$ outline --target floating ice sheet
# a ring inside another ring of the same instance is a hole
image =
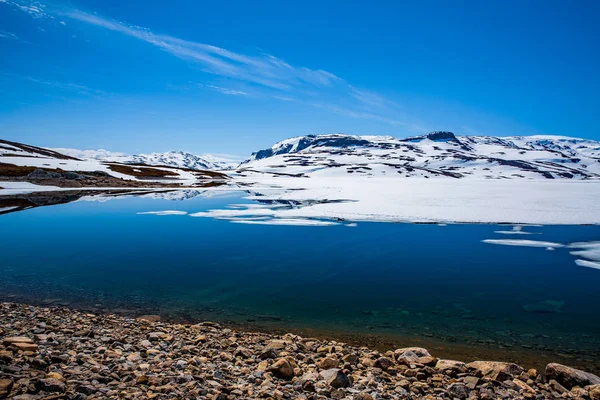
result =
[[[185,215],[189,214],[185,211],[173,210],[166,210],[162,211],[157,211],[139,212],[136,214],[140,215],[158,215],[162,216],[173,215]]]
[[[531,247],[554,248],[560,248],[565,246],[560,243],[545,241],[524,240],[508,239],[486,239],[482,241],[485,243],[499,245],[514,246]]]

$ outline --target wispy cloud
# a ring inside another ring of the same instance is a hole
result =
[[[34,18],[54,18],[46,12],[46,5],[36,1],[25,1],[19,2],[11,0],[0,0],[0,4],[5,4],[26,13]]]
[[[110,94],[107,92],[71,82],[64,82],[49,80],[40,79],[35,77],[23,75],[14,74],[6,72],[0,72],[0,75],[3,75],[12,79],[16,79],[40,85],[46,86],[87,96],[106,96]]]
[[[19,37],[13,33],[1,30],[0,31],[0,38],[4,38],[8,39],[19,40]]]
[[[0,0],[36,18],[47,16],[61,20],[68,20],[89,26],[116,32],[149,44],[173,56],[199,67],[203,72],[231,83],[228,87],[215,84],[201,84],[197,86],[216,91],[227,95],[270,98],[288,102],[294,102],[354,118],[367,119],[388,125],[404,127],[408,130],[420,130],[419,125],[414,123],[413,118],[409,118],[400,105],[380,94],[358,88],[334,74],[325,70],[293,65],[273,55],[265,53],[244,54],[209,44],[179,38],[171,35],[155,33],[147,28],[130,24],[72,8],[46,5],[28,0]]]
[[[2,39],[13,40],[21,43],[30,44],[35,44],[25,40],[24,40],[15,34],[11,32],[5,31],[0,29],[0,39]]]
[[[214,85],[204,84],[198,84],[199,87],[204,87],[215,90],[221,93],[228,95],[243,96],[247,96],[248,94],[249,93],[243,91],[224,87]]]
[[[204,71],[217,75],[252,83],[271,88],[283,90],[305,85],[321,87],[329,87],[341,79],[333,74],[322,70],[314,70],[304,67],[295,67],[276,57],[268,54],[262,54],[255,56],[250,56],[230,51],[226,49],[206,44],[190,41],[167,35],[156,34],[145,28],[107,19],[99,16],[78,10],[67,10],[60,13],[65,17],[127,35],[147,42],[179,58],[197,63],[203,66]]]

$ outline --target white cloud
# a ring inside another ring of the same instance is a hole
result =
[[[47,86],[55,88],[62,90],[74,92],[82,95],[93,96],[104,96],[109,95],[109,93],[82,85],[70,82],[63,82],[50,80],[40,79],[35,77],[15,74],[4,72],[0,72],[0,75],[4,75],[13,79],[18,79],[36,84]]]
[[[23,1],[4,0],[0,0],[0,4],[5,4],[11,7],[20,11],[24,12],[34,18],[54,18],[46,12],[46,6],[40,2],[27,0]]]
[[[0,31],[0,38],[4,38],[8,39],[19,40],[19,37],[13,33],[1,30]]]
[[[248,96],[251,90],[253,97],[266,97],[288,102],[292,101],[302,104],[353,118],[367,119],[380,123],[404,128],[409,131],[423,133],[423,127],[403,112],[401,106],[379,94],[357,88],[345,80],[326,70],[293,65],[271,54],[261,53],[251,55],[239,53],[213,45],[187,40],[170,35],[154,33],[150,29],[103,17],[99,15],[71,8],[44,5],[38,2],[27,0],[0,0],[36,18],[43,16],[51,18],[60,17],[59,23],[65,25],[65,19],[116,32],[143,41],[171,55],[199,66],[203,72],[227,79],[234,87],[226,87],[214,85],[203,86],[227,95]]]
[[[227,95],[241,95],[246,96],[249,94],[245,92],[244,91],[232,89],[214,85],[205,85],[199,84],[199,86],[208,88],[213,89]]]

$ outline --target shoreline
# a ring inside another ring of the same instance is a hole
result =
[[[600,377],[553,363],[543,369],[527,370],[528,366],[502,362],[470,362],[474,357],[460,361],[448,360],[443,346],[380,349],[343,343],[308,331],[303,335],[248,331],[244,328],[232,329],[213,322],[182,324],[158,321],[155,315],[135,319],[111,314],[94,314],[63,307],[37,307],[19,303],[0,302],[0,399],[7,387],[11,398],[28,393],[33,396],[20,399],[37,399],[39,394],[62,393],[70,399],[119,398],[200,398],[223,399],[246,398],[288,398],[311,399],[318,394],[326,398],[367,400],[375,398],[420,398],[428,395],[465,399],[476,392],[482,397],[534,398],[540,394],[548,398],[560,398],[564,393],[572,398],[600,400]]]
[[[192,315],[187,313],[178,314],[162,311],[153,307],[131,308],[106,307],[100,309],[81,302],[66,302],[61,299],[50,303],[47,299],[21,298],[10,296],[0,296],[0,304],[7,303],[44,308],[64,309],[74,312],[134,319],[144,315],[151,315],[163,323],[188,325],[208,322],[217,323],[226,328],[245,332],[272,335],[284,335],[288,333],[325,340],[341,341],[359,347],[366,347],[383,352],[404,347],[423,347],[435,352],[438,357],[461,360],[467,362],[479,359],[487,359],[518,364],[526,368],[540,369],[550,362],[558,362],[596,374],[600,376],[600,365],[597,361],[597,353],[584,357],[579,353],[572,353],[559,349],[543,350],[532,348],[524,342],[511,345],[496,343],[492,340],[481,337],[461,340],[453,337],[446,338],[436,337],[428,332],[370,332],[363,330],[352,330],[342,327],[312,327],[274,316],[246,316],[235,320],[231,314],[220,314],[219,310]]]

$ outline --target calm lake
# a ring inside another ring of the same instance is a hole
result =
[[[600,363],[600,270],[576,264],[570,243],[600,241],[600,226],[524,226],[509,234],[513,226],[456,224],[443,226],[432,224],[360,223],[329,226],[293,226],[240,224],[226,220],[178,215],[153,215],[140,212],[171,210],[193,213],[247,202],[241,192],[220,192],[210,196],[202,195],[184,200],[173,200],[126,196],[104,201],[78,201],[0,215],[0,299],[51,305],[64,305],[96,311],[114,311],[133,315],[160,314],[163,318],[182,321],[212,320],[264,329],[293,330],[308,334],[329,333],[344,338],[365,338],[365,342],[381,340],[399,344],[430,343],[442,349],[472,346],[482,352],[497,352],[496,359],[547,357],[549,361],[564,359],[593,371]],[[524,239],[560,244],[556,246],[529,247],[502,245],[482,242],[486,240]]]

